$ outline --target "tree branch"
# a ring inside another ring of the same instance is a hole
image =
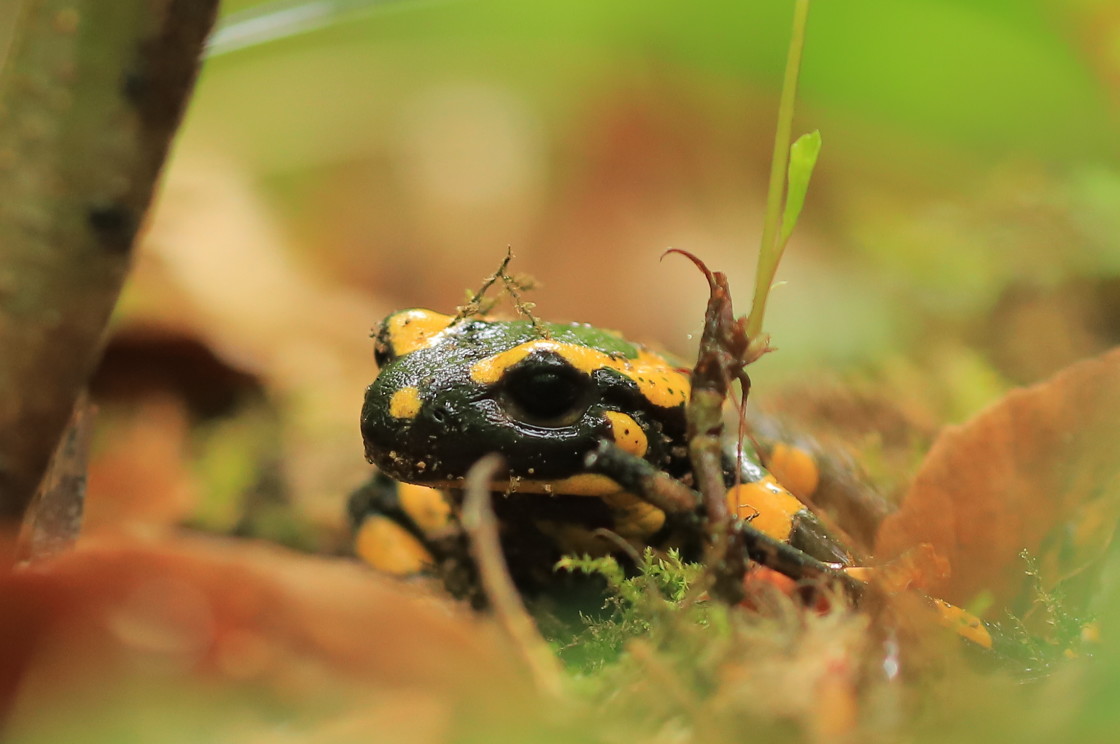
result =
[[[99,358],[103,333],[129,266],[134,239],[152,196],[161,167],[195,79],[204,42],[216,14],[218,0],[23,0],[16,13],[15,29],[0,70],[0,525],[19,521],[39,483],[78,396]]]

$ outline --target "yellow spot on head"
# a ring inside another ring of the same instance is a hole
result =
[[[688,401],[689,387],[688,378],[662,358],[645,350],[640,351],[636,359],[617,357],[589,347],[542,339],[524,343],[476,363],[471,367],[470,374],[473,381],[480,384],[495,384],[509,368],[521,361],[534,352],[550,352],[558,355],[578,370],[587,374],[603,368],[616,370],[637,384],[643,396],[652,403],[661,407],[669,408],[684,404]]]
[[[435,345],[438,341],[438,335],[449,327],[454,319],[453,317],[424,309],[411,309],[396,313],[388,317],[385,322],[388,329],[388,342],[394,356],[400,356]]]
[[[804,505],[769,475],[756,482],[741,484],[728,490],[726,496],[729,512],[741,519],[750,520],[752,526],[778,540],[787,541],[792,531],[794,516],[800,511],[805,509]]]
[[[639,457],[644,457],[648,449],[648,439],[644,431],[634,418],[626,414],[614,411],[608,411],[604,414],[610,424],[614,443],[623,450]]]
[[[421,405],[419,390],[415,387],[406,387],[398,390],[393,393],[390,399],[389,411],[390,415],[396,418],[410,419],[415,418],[419,412]]]
[[[815,458],[804,449],[779,442],[774,445],[770,458],[766,465],[777,481],[799,498],[808,499],[815,493],[820,481],[820,473]]]
[[[416,537],[398,524],[383,516],[371,516],[363,522],[355,538],[355,553],[366,563],[379,571],[396,576],[405,576],[417,574],[434,564],[433,558]]]

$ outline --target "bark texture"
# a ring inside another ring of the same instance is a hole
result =
[[[17,523],[35,492],[78,397],[99,357],[104,331],[129,265],[135,236],[151,200],[161,167],[196,77],[205,39],[213,24],[218,0],[19,0],[0,73],[0,525]]]

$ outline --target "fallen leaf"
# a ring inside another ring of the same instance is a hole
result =
[[[76,550],[0,579],[0,723],[35,740],[55,740],[86,719],[110,731],[116,726],[175,726],[174,722],[159,724],[160,715],[199,715],[226,734],[247,722],[266,731],[279,720],[313,731],[320,726],[344,725],[357,714],[375,732],[381,719],[391,731],[403,728],[400,711],[424,709],[426,720],[416,727],[417,737],[393,740],[431,742],[461,710],[495,717],[533,693],[492,624],[451,601],[376,575],[352,561],[303,555],[264,544],[214,538],[178,537],[155,544],[117,538],[85,541]]]
[[[946,429],[936,440],[898,512],[883,522],[877,537],[878,558],[890,559],[919,544],[930,543],[951,565],[951,575],[932,581],[927,590],[934,595],[964,606],[985,592],[995,600],[993,608],[1024,612],[1029,608],[1027,565],[1021,557],[1024,549],[1039,561],[1041,585],[1047,590],[1095,565],[1112,539],[1120,514],[1120,460],[1115,453],[1120,431],[1120,348],[1101,356],[1074,364],[1043,383],[1013,391],[967,423]]]

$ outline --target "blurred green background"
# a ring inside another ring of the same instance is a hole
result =
[[[314,269],[391,307],[417,305],[452,308],[512,245],[519,268],[541,279],[540,313],[611,326],[686,354],[700,315],[703,282],[676,259],[657,263],[665,247],[686,248],[729,273],[743,310],[749,293],[791,4],[775,3],[401,1],[376,3],[226,3],[227,28],[218,37],[179,145],[180,160],[206,155],[241,173],[259,194],[293,250]],[[762,381],[813,364],[844,369],[923,342],[930,323],[949,336],[980,330],[951,325],[990,315],[1009,291],[1038,293],[1083,277],[1111,277],[1120,272],[1117,110],[1118,12],[1109,2],[988,1],[980,2],[824,2],[812,8],[796,129],[821,129],[826,146],[800,228],[782,271],[769,325],[781,352],[755,369]],[[1013,358],[1005,371],[1018,382],[1034,378],[1087,350],[1069,339],[1055,361],[1033,367]]]

